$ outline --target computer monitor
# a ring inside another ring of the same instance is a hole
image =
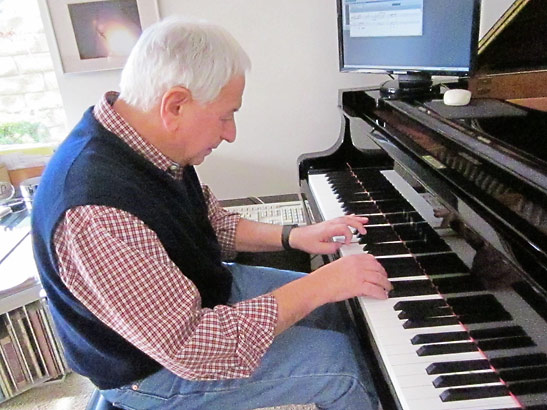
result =
[[[341,72],[355,72],[397,74],[396,78],[383,84],[381,90],[384,95],[390,97],[402,97],[433,93],[439,89],[433,84],[431,76],[436,75],[464,77],[472,74],[477,50],[480,14],[480,0],[338,0],[338,13],[340,68]]]

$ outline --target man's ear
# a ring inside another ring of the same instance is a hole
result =
[[[163,95],[160,106],[160,113],[164,126],[170,131],[177,131],[179,120],[183,117],[186,106],[192,102],[192,94],[186,87],[177,86],[170,89]]]

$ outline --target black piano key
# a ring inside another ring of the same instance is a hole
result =
[[[455,253],[445,253],[447,254],[435,255],[420,255],[415,258],[428,275],[436,275],[450,273],[464,273],[469,272],[469,269]]]
[[[468,324],[487,323],[499,321],[507,321],[512,319],[511,315],[507,311],[498,312],[494,312],[496,311],[490,312],[486,311],[481,313],[473,313],[469,314],[459,315],[458,316],[460,320],[463,324]]]
[[[402,242],[395,242],[391,243],[384,243],[366,244],[362,250],[367,251],[371,254],[375,256],[381,256],[404,255],[409,254],[409,251]]]
[[[464,331],[455,331],[453,332],[446,332],[432,333],[420,334],[416,335],[411,339],[411,343],[414,345],[432,343],[438,343],[443,342],[456,341],[469,340],[469,334]]]
[[[402,195],[385,179],[386,178],[382,176],[378,178],[374,178],[369,177],[365,178],[358,178],[361,185],[368,191],[372,193],[378,192],[389,191],[395,191],[400,196]]]
[[[342,208],[346,213],[351,214],[358,214],[363,215],[380,213],[380,211],[376,204],[373,202],[362,201],[364,202],[348,202],[342,204]]]
[[[468,385],[481,384],[501,382],[499,376],[494,372],[482,372],[480,373],[471,373],[448,375],[443,375],[438,377],[432,382],[434,386],[438,388],[445,387],[465,386]]]
[[[366,229],[367,233],[363,235],[359,234],[359,243],[364,244],[376,243],[381,242],[387,242],[398,241],[400,240],[398,236],[391,226],[381,226],[379,227],[367,227]]]
[[[410,319],[403,323],[403,328],[408,329],[428,327],[432,327],[452,325],[456,325],[460,323],[456,317],[437,317],[439,318],[416,319]]]
[[[345,194],[351,194],[352,192],[363,191],[363,188],[359,182],[350,179],[346,179],[342,180],[341,179],[331,178],[327,176],[327,180],[330,184],[333,191],[338,192]]]
[[[447,362],[438,362],[430,364],[426,369],[427,374],[431,375],[436,374],[453,373],[462,372],[466,372],[478,370],[485,370],[491,368],[490,363],[485,359],[480,359],[478,360],[470,360]]]
[[[402,301],[397,302],[394,306],[394,310],[403,310],[409,312],[419,311],[424,310],[430,309],[436,307],[447,306],[446,300],[442,299],[422,299],[424,300]]]
[[[389,188],[393,189],[393,187],[381,173],[377,171],[372,171],[368,170],[365,172],[359,172],[355,173],[357,180],[364,186],[368,188],[381,189],[389,189]]]
[[[525,336],[526,334],[523,328],[519,326],[503,326],[499,327],[489,328],[473,330],[469,331],[470,336],[475,339],[486,339],[503,337],[518,336]]]
[[[452,308],[456,314],[464,315],[477,314],[492,314],[494,317],[507,312],[502,305],[498,303],[496,304],[494,303],[487,307],[479,304],[474,305],[472,304],[458,304],[454,305],[450,303],[449,297],[447,302]]]
[[[484,295],[481,295],[447,298],[447,304],[451,306],[455,314],[459,315],[461,321],[466,324],[477,323],[481,323],[493,321],[502,321],[511,320],[511,316],[505,309],[501,303],[491,294]]]
[[[410,211],[412,212],[407,212],[389,213],[385,215],[390,224],[399,224],[416,223],[425,221],[420,214],[415,211]]]
[[[439,242],[444,242],[436,232],[425,222],[416,223],[400,224],[394,226],[394,228],[397,233],[403,241],[414,241],[419,240],[431,242],[435,241]]]
[[[401,198],[401,195],[397,190],[393,189],[388,189],[386,190],[381,190],[369,191],[371,198],[377,201],[384,200],[391,200]]]
[[[446,299],[448,303],[455,308],[464,308],[472,305],[475,309],[479,309],[488,308],[491,306],[501,306],[500,302],[496,299],[494,295],[490,294],[482,294],[480,295],[472,295],[466,296],[450,297]]]
[[[419,280],[409,281],[403,280],[405,281],[392,281],[393,289],[389,293],[389,297],[399,297],[434,294],[437,293],[436,289],[432,286],[430,281],[426,280]]]
[[[343,186],[339,185],[335,185],[331,186],[331,188],[335,196],[339,196],[341,198],[348,198],[355,192],[362,191],[362,187],[361,187],[357,184],[354,184],[350,185],[345,185]],[[344,202],[344,200],[341,201]]]
[[[443,343],[427,345],[422,346],[415,352],[420,356],[425,356],[440,355],[460,353],[477,351],[478,349],[476,345],[472,342],[458,342],[456,343]]]
[[[454,316],[453,312],[451,308],[447,306],[443,307],[437,307],[426,310],[426,309],[418,312],[416,311],[401,311],[398,316],[399,319],[419,319],[432,317],[447,316]]]
[[[338,200],[342,202],[355,201],[367,201],[371,200],[370,194],[368,192],[362,191],[354,191],[356,192],[348,193],[339,193],[334,196],[338,199]]]
[[[517,381],[539,379],[547,379],[547,366],[543,365],[544,366],[532,366],[520,368],[500,370],[498,372],[500,378],[507,382],[513,381]],[[547,380],[545,381],[547,384]]]
[[[413,211],[414,209],[406,200],[402,199],[403,200],[391,200],[377,201],[376,204],[380,210],[384,213],[400,212],[409,211]]]
[[[507,383],[508,388],[513,394],[518,395],[545,393],[547,392],[547,379],[543,378],[545,379],[537,380],[511,382]]]
[[[436,285],[440,292],[444,294],[451,293],[456,293],[478,291],[484,290],[484,286],[474,278],[470,275],[465,275],[463,276],[459,276],[444,278],[433,278],[432,281]]]
[[[519,355],[515,356],[501,357],[489,359],[492,365],[495,369],[500,369],[517,367],[521,367],[533,365],[547,365],[547,355],[543,353],[536,353],[535,354]]]
[[[424,222],[420,223],[413,223],[401,224],[393,226],[393,228],[399,236],[403,241],[407,241],[424,240],[425,236],[422,230],[422,225],[427,225],[427,223]]]
[[[496,339],[492,339],[480,340],[476,342],[481,349],[485,351],[505,349],[511,349],[518,348],[535,346],[535,344],[531,338],[527,336],[516,336],[514,337],[500,338]]]
[[[467,400],[495,397],[506,396],[510,394],[508,389],[503,385],[492,385],[488,386],[473,387],[451,388],[446,390],[441,393],[440,397],[443,402]]]
[[[381,225],[386,224],[388,223],[386,218],[385,215],[381,214],[369,214],[368,216],[367,214],[368,221],[367,225]]]
[[[383,266],[387,273],[389,278],[395,278],[417,276],[425,276],[424,272],[421,269],[413,257],[402,257],[400,258],[388,258],[377,260]]]
[[[423,241],[415,241],[411,242],[405,241],[406,247],[410,250],[412,254],[418,255],[422,254],[431,253],[445,252],[450,251],[450,247],[444,242],[440,242],[434,241],[435,242]]]

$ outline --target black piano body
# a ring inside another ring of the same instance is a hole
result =
[[[547,113],[517,106],[498,100],[478,100],[465,107],[446,107],[436,98],[403,101],[382,99],[376,88],[340,91],[342,132],[335,145],[327,151],[303,155],[298,159],[301,194],[306,201],[310,220],[317,221],[349,213],[370,215],[370,232],[357,243],[342,248],[340,255],[325,258],[325,262],[343,255],[364,251],[374,254],[385,267],[396,289],[387,302],[360,298],[348,301],[348,307],[361,333],[364,351],[369,352],[375,379],[384,409],[447,408],[546,408],[547,400],[547,146]]]

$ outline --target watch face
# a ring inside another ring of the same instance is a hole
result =
[[[0,181],[0,202],[2,202],[8,200],[12,198],[15,192],[15,187],[14,189],[13,185],[6,181]]]

